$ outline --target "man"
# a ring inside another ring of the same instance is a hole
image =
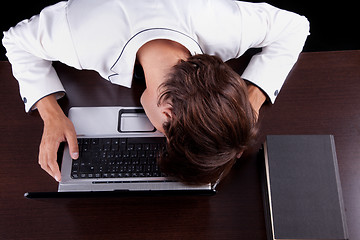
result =
[[[44,128],[39,153],[39,162],[42,168],[59,182],[61,176],[56,160],[56,153],[60,142],[65,141],[69,144],[71,157],[78,159],[78,149],[75,130],[71,122],[63,113],[56,100],[64,95],[65,91],[52,65],[52,61],[57,60],[78,69],[91,69],[96,71],[104,78],[116,84],[130,88],[135,61],[140,63],[144,71],[146,82],[146,89],[141,98],[141,102],[152,124],[167,137],[167,151],[158,162],[164,171],[179,178],[185,182],[194,183],[211,182],[217,179],[221,173],[228,170],[254,137],[256,132],[255,122],[260,108],[267,98],[273,103],[287,75],[295,63],[309,33],[309,24],[306,18],[293,13],[276,8],[264,3],[258,4],[224,0],[137,0],[133,1],[117,0],[71,0],[50,6],[29,20],[24,20],[4,34],[3,44],[7,50],[7,56],[13,67],[13,73],[19,83],[21,95],[27,112],[37,108],[44,122]],[[250,48],[262,48],[262,52],[254,56],[241,77],[222,62],[240,56]],[[247,86],[243,79],[249,81]]]

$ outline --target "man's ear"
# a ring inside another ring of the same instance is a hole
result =
[[[244,151],[242,151],[240,152],[235,156],[239,159],[241,157]]]
[[[172,109],[171,105],[167,103],[163,103],[161,107],[161,110],[164,115],[165,115],[166,119],[171,119],[172,117]]]

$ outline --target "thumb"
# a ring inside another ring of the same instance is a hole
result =
[[[77,139],[76,134],[74,131],[71,131],[66,137],[69,147],[69,152],[72,158],[74,159],[78,159],[79,155],[79,151]]]

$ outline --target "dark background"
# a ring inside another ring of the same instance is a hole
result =
[[[310,22],[311,34],[308,39],[305,46],[304,51],[323,51],[346,50],[353,50],[360,49],[360,33],[359,31],[360,15],[357,10],[358,9],[357,2],[348,0],[338,1],[323,1],[325,0],[315,1],[287,0],[270,0],[265,1],[277,7],[298,13],[307,17]],[[17,24],[21,20],[30,18],[32,16],[38,14],[44,7],[58,2],[58,0],[40,0],[28,1],[21,0],[17,1],[11,1],[3,2],[1,9],[0,20],[1,39],[2,37],[2,32]],[[6,60],[4,47],[1,44],[0,51],[0,60]],[[262,1],[253,1],[257,3]]]

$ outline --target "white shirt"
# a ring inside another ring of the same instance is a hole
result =
[[[67,2],[61,2],[46,8],[38,15],[23,21],[4,33],[3,44],[7,51],[7,56],[12,65],[14,77],[19,81],[20,92],[25,104],[25,110],[29,111],[37,101],[46,96],[57,92],[60,98],[65,91],[52,65],[52,61],[59,61],[78,69],[89,69],[97,71],[101,76],[115,84],[130,87],[131,85],[136,54],[139,48],[147,42],[156,39],[166,39],[175,41],[186,47],[192,55],[204,53],[218,56],[224,61],[239,57],[250,48],[262,48],[262,52],[253,57],[242,76],[262,89],[273,102],[291,69],[297,60],[309,33],[309,23],[305,17],[277,8],[265,3],[253,3],[225,0],[135,0],[131,1],[121,0],[71,0]]]

